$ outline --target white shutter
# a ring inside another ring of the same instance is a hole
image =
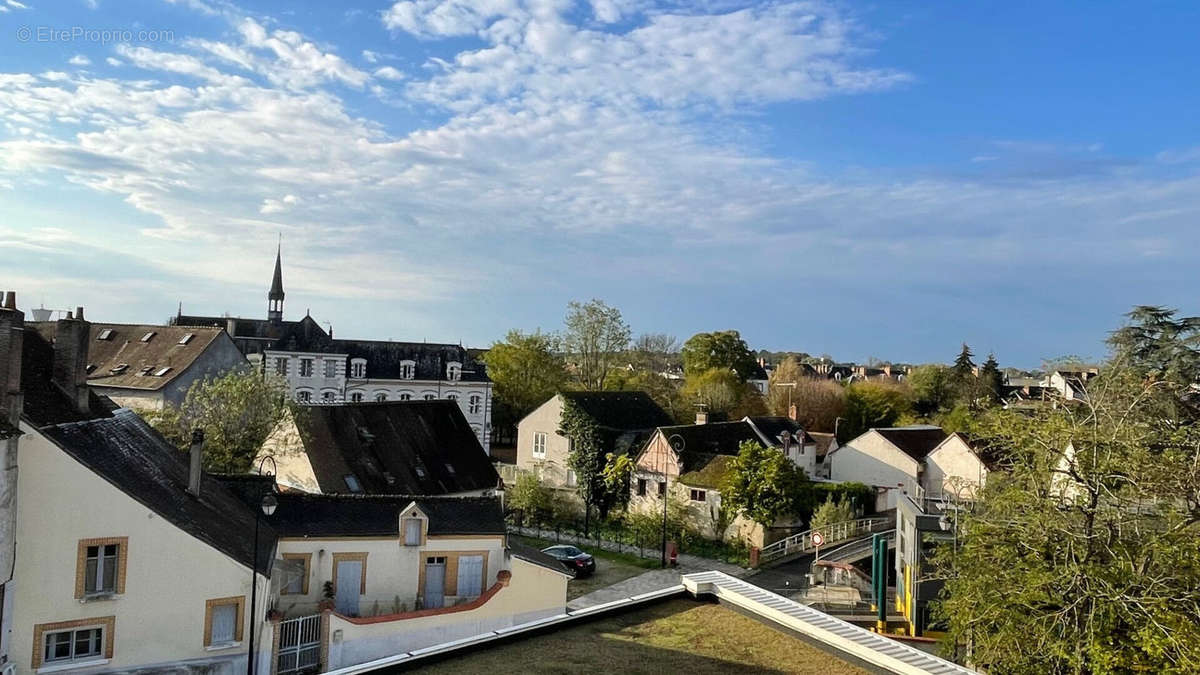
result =
[[[405,520],[405,546],[419,546],[421,542],[421,521],[416,518],[410,518]]]
[[[219,644],[230,643],[234,641],[236,632],[236,626],[237,606],[233,604],[216,605],[212,610],[211,644]]]
[[[483,556],[459,556],[458,563],[457,596],[472,598],[481,595],[482,589],[483,565]]]

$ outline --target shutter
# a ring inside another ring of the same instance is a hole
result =
[[[233,642],[235,637],[237,606],[233,604],[225,604],[215,606],[212,613],[211,644],[220,644]]]
[[[472,598],[480,596],[482,589],[483,563],[483,556],[459,556],[458,563],[457,596],[462,597]]]

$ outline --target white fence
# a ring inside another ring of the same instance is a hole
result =
[[[886,517],[873,517],[831,524],[819,529],[823,538],[822,547],[894,527],[894,521]],[[807,530],[773,543],[763,548],[760,552],[758,560],[759,566],[788,556],[813,552],[817,548],[813,545],[812,536],[814,530]]]

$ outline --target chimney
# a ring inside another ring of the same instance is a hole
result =
[[[78,307],[73,315],[68,313],[67,318],[57,321],[54,345],[52,380],[72,401],[79,412],[87,412],[90,407],[86,372],[90,334],[90,323],[85,320],[83,307]]]
[[[798,421],[798,407],[795,403],[789,404],[788,413],[788,417],[794,421]]]
[[[24,313],[16,309],[16,291],[0,292],[0,420],[9,422],[15,429],[18,425],[22,408],[21,385],[21,372],[24,324]]]
[[[696,412],[695,423],[697,425],[703,425],[708,423],[708,415],[707,411],[701,410]]]
[[[204,431],[198,428],[193,430],[190,451],[190,456],[188,490],[193,496],[199,497],[202,473],[202,466],[204,439]]]

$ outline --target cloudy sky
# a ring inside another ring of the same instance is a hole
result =
[[[275,245],[282,234],[288,316],[312,315],[344,336],[490,343],[511,327],[556,329],[568,300],[599,297],[620,308],[637,333],[739,329],[755,348],[802,350],[847,359],[950,360],[963,340],[1009,364],[1032,366],[1062,354],[1103,355],[1102,339],[1132,304],[1166,304],[1199,315],[1200,145],[1194,3],[1119,4],[950,2],[643,2],[639,0],[408,0],[359,4],[205,0],[0,0],[0,287],[18,289],[23,306],[86,307],[94,320],[159,322],[176,310],[263,316]]]

